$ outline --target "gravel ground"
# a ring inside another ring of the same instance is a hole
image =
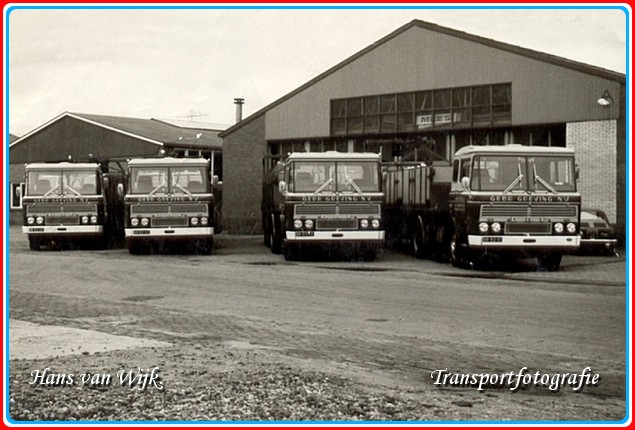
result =
[[[11,363],[9,417],[16,421],[146,421],[201,422],[238,421],[244,422],[281,421],[287,422],[328,421],[399,421],[418,422],[490,420],[494,421],[527,420],[539,415],[541,420],[585,420],[598,421],[619,419],[619,412],[623,407],[622,399],[598,397],[576,393],[577,399],[564,401],[563,394],[528,390],[512,394],[506,390],[490,390],[480,393],[473,389],[440,389],[429,385],[392,387],[378,381],[356,378],[354,368],[335,373],[325,365],[316,368],[315,362],[289,359],[268,351],[229,347],[220,343],[209,347],[185,343],[173,348],[141,348],[136,350],[58,357],[50,373],[75,374],[74,384],[58,386],[32,385],[32,370],[42,370],[50,365],[50,360],[16,360]],[[143,369],[158,367],[161,379],[143,388],[120,383],[117,373],[120,369],[131,370],[128,366],[131,362],[139,363]],[[111,384],[81,384],[80,373],[111,374]]]

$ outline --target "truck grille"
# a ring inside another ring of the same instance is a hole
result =
[[[521,234],[525,233],[530,234],[551,234],[551,223],[512,223],[505,223],[505,234]]]
[[[55,203],[38,203],[30,205],[27,205],[27,214],[30,215],[54,214],[61,213],[97,213],[97,205],[93,203],[75,202],[69,202],[59,203],[53,202]]]
[[[178,217],[152,217],[151,222],[152,227],[188,227],[188,218],[184,216]]]
[[[380,215],[380,205],[376,204],[350,204],[330,205],[319,204],[315,205],[299,205],[295,206],[295,216],[311,216],[315,217],[325,215],[373,215],[377,216]]]
[[[490,218],[506,220],[510,218],[576,218],[578,213],[578,207],[567,205],[534,205],[530,206],[506,204],[495,204],[491,205],[485,205],[481,207],[481,218]]]
[[[316,223],[316,229],[319,230],[347,229],[349,230],[353,229],[357,229],[357,220],[349,218],[343,219],[336,219],[318,219]]]
[[[162,214],[181,213],[186,214],[207,215],[207,204],[191,203],[184,203],[182,204],[143,204],[131,205],[130,210],[131,215],[143,215]]]
[[[46,225],[79,225],[79,216],[46,216]]]

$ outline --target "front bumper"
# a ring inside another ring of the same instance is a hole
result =
[[[64,235],[99,235],[103,234],[103,225],[70,225],[68,226],[22,226],[22,232],[29,235],[50,236],[57,235],[55,236]]]
[[[573,251],[580,247],[580,236],[509,236],[494,236],[468,235],[468,244],[470,248],[505,249],[554,249],[568,250]]]
[[[137,238],[144,239],[142,238],[151,239],[177,238],[198,237],[214,237],[214,227],[193,227],[171,228],[145,228],[125,228],[125,235],[126,239]]]
[[[310,231],[306,232],[298,231],[286,231],[286,236],[285,241],[295,243],[302,243],[329,242],[333,243],[342,242],[372,242],[383,243],[385,236],[385,232],[382,230],[365,230],[363,231]]]

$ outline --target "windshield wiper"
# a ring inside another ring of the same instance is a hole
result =
[[[53,188],[44,194],[43,197],[47,197],[52,194],[52,193],[60,188],[59,185],[54,187]]]
[[[182,191],[189,196],[193,195],[192,194],[189,190],[177,183],[173,183],[174,187],[177,188]]]
[[[533,165],[534,183],[534,191],[536,188],[536,182],[538,182],[542,185],[549,191],[553,193],[557,193],[557,190],[556,190],[545,180],[538,175],[536,169],[535,164]]]
[[[328,180],[312,193],[315,194],[316,194],[320,192],[326,188],[329,185],[333,182],[333,178],[329,178]]]
[[[161,188],[167,186],[167,184],[168,183],[164,182],[160,184],[149,193],[150,196],[154,194]]]
[[[68,190],[75,194],[76,195],[80,195],[82,194],[73,188],[65,184],[64,185],[64,191]]]
[[[354,180],[347,175],[345,177],[345,182],[349,184],[354,188],[357,193],[362,194],[363,194],[362,190],[359,187],[354,181]]]
[[[503,192],[503,194],[505,194],[511,191],[515,186],[521,182],[524,176],[521,169],[520,164],[517,164],[518,170],[518,176],[512,182]]]

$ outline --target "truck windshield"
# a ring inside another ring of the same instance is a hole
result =
[[[356,194],[361,194],[367,192],[380,192],[379,186],[378,163],[363,161],[321,161],[301,162],[293,162],[290,169],[289,191],[299,193],[317,193],[324,192],[329,193],[336,192]]]
[[[178,167],[154,167],[132,168],[130,175],[130,192],[133,194],[164,194],[168,193],[189,195],[195,193],[203,193],[207,192],[207,188],[205,184],[209,182],[206,169],[202,166],[180,166]]]
[[[75,170],[59,171],[52,170],[50,171],[33,171],[28,173],[27,182],[27,194],[35,196],[46,196],[93,195],[101,192],[98,186],[98,172],[91,170]]]
[[[575,192],[574,158],[567,156],[527,156],[482,155],[474,157],[470,185],[471,189],[477,191],[498,191],[502,192],[527,191],[556,193],[561,192]]]

